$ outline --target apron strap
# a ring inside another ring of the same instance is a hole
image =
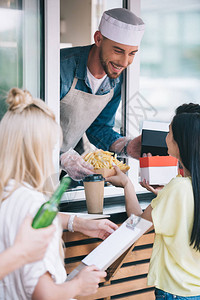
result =
[[[72,85],[70,89],[75,89],[76,84],[78,80],[78,78],[74,77]]]

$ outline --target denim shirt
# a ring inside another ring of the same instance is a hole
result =
[[[107,76],[100,86],[96,94],[97,95],[102,95],[106,94],[110,92],[111,88],[114,88],[114,94],[112,98],[96,119],[85,132],[90,142],[98,148],[105,150],[109,150],[110,146],[118,139],[122,137],[119,133],[115,132],[113,129],[115,122],[115,115],[121,99],[121,87],[123,78],[121,73],[120,78],[112,79]],[[90,49],[94,45],[61,49],[60,58],[60,100],[67,94],[71,87],[74,77],[78,78],[76,89],[92,94],[92,92],[87,75],[87,62]]]

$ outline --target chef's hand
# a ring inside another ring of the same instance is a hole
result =
[[[61,155],[61,160],[60,158],[61,164],[61,166],[67,173],[72,179],[78,181],[82,179],[86,176],[94,173],[92,165],[84,161],[84,160],[76,151],[71,148],[69,150]]]
[[[130,156],[136,159],[139,159],[141,154],[141,135],[131,140],[130,141],[127,146],[126,153],[127,151],[128,156]]]
[[[132,157],[136,159],[139,159],[141,152],[141,135],[133,139],[132,140],[127,137],[124,137],[120,138],[117,140],[111,145],[109,150],[114,152],[118,154],[119,157],[128,157],[128,156]]]

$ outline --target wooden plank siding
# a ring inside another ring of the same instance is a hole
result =
[[[147,286],[147,276],[154,238],[154,233],[150,232],[142,236],[134,245],[122,262],[121,266],[108,282],[103,278],[97,293],[91,296],[83,297],[77,297],[78,300],[112,299],[131,300],[151,300],[155,299],[154,294],[154,288]],[[68,274],[76,267],[77,267],[82,259],[98,245],[101,243],[101,240],[88,237],[82,234],[65,231],[63,234],[63,239],[66,248],[64,249],[65,255],[65,266]]]

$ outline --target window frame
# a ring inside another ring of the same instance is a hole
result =
[[[45,101],[50,108],[51,108],[55,115],[57,123],[60,124],[60,0],[45,0],[44,5],[45,30]],[[60,137],[58,137],[57,143],[54,149],[53,155],[53,159],[56,172],[57,178],[59,178],[59,159]]]

